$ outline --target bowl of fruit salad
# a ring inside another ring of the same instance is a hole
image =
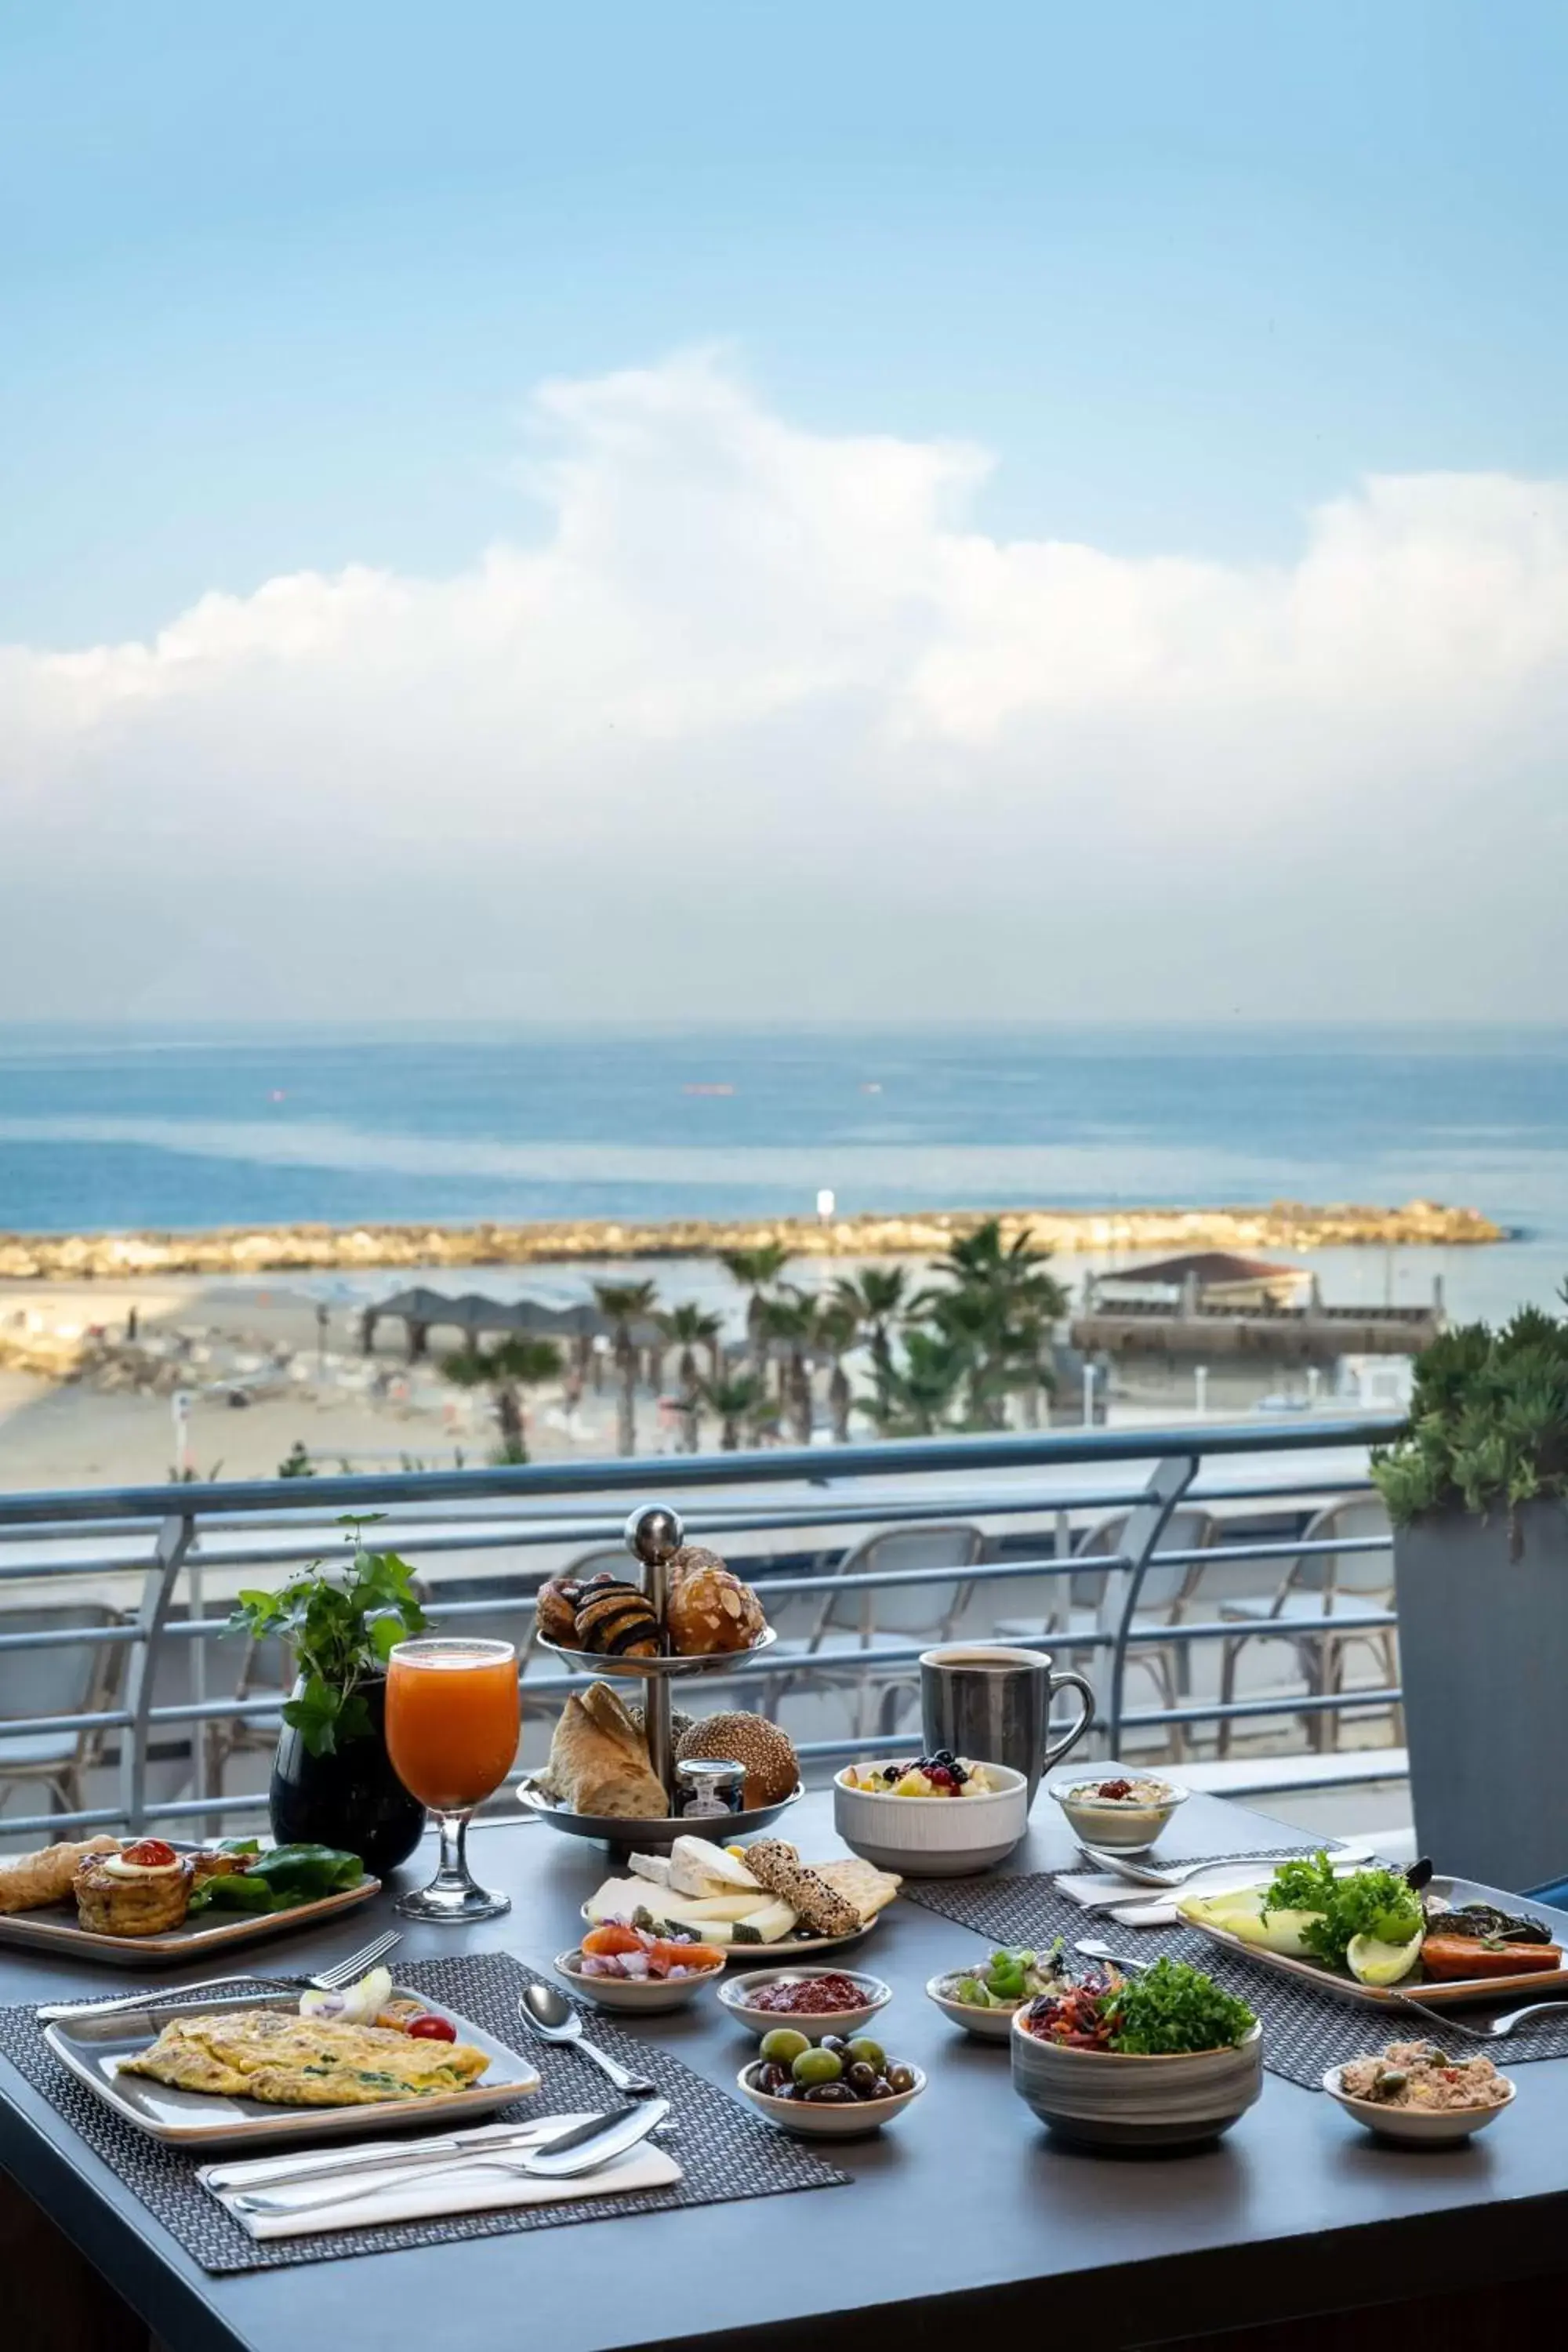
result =
[[[878,1866],[910,1876],[965,1875],[986,1869],[1005,1859],[1024,1835],[1027,1824],[1028,1790],[1025,1774],[1009,1767],[961,1757],[943,1750],[915,1758],[886,1758],[840,1770],[834,1782],[836,1829],[853,1852]]]
[[[1014,2011],[1040,1995],[1063,1990],[1072,1979],[1072,1969],[1064,1957],[1064,1943],[1059,1937],[1049,1949],[999,1948],[973,1967],[951,1970],[930,1979],[925,1991],[943,2015],[977,2038],[1000,2042],[1009,2041]]]
[[[704,1984],[723,1972],[729,1955],[716,1947],[702,1944],[697,1935],[658,1935],[638,1927],[628,1920],[614,1919],[595,1927],[577,1948],[556,1956],[553,1967],[576,1993],[606,2010],[657,2014],[684,2006]]]
[[[778,2029],[767,2038],[757,2059],[739,2072],[736,2084],[748,2104],[780,2129],[804,2137],[845,2138],[869,2136],[903,2112],[924,2090],[927,2080],[921,2069],[889,2057],[882,2045],[868,2036],[830,2036],[814,2045],[793,2029]]]

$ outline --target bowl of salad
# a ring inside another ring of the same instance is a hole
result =
[[[1261,2025],[1247,2004],[1192,1966],[1165,1957],[1135,1978],[1113,1979],[1109,1970],[1089,1971],[1062,1990],[1041,1994],[1013,2011],[1011,2028],[1013,2087],[1041,2121],[1063,2139],[1089,2147],[1186,2148],[1210,2142],[1230,2128],[1258,2098],[1261,2089]]]
[[[1005,2043],[1010,2038],[1014,2013],[1028,2001],[1072,1982],[1071,1971],[1064,1958],[1064,1942],[1059,1938],[1045,1953],[1026,1948],[1000,1948],[972,1968],[950,1970],[931,1978],[925,1991],[943,2015],[978,2039]]]

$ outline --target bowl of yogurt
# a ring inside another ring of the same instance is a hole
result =
[[[1140,1850],[1154,1843],[1177,1807],[1187,1800],[1189,1790],[1160,1777],[1110,1771],[1098,1779],[1079,1775],[1047,1784],[1047,1792],[1060,1807],[1070,1827],[1084,1843],[1110,1850]]]

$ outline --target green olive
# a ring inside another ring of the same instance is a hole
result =
[[[814,2086],[837,2082],[843,2073],[842,2060],[834,2053],[818,2047],[806,2049],[794,2059],[792,2068],[793,2076],[797,2084]]]
[[[794,2029],[779,2028],[771,2031],[763,2037],[760,2045],[760,2054],[765,2060],[787,2066],[811,2047],[808,2037]]]
[[[878,2074],[885,2070],[887,2060],[880,2045],[869,2037],[856,2037],[847,2044],[849,2056],[853,2062],[868,2065]]]

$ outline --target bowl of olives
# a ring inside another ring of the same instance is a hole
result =
[[[749,2105],[779,2128],[800,2136],[843,2138],[868,2136],[901,2113],[926,2088],[926,2076],[920,2068],[891,2059],[878,2042],[867,2036],[828,2036],[815,2043],[792,2028],[778,2028],[764,2037],[758,2059],[740,2071],[736,2084]]]

